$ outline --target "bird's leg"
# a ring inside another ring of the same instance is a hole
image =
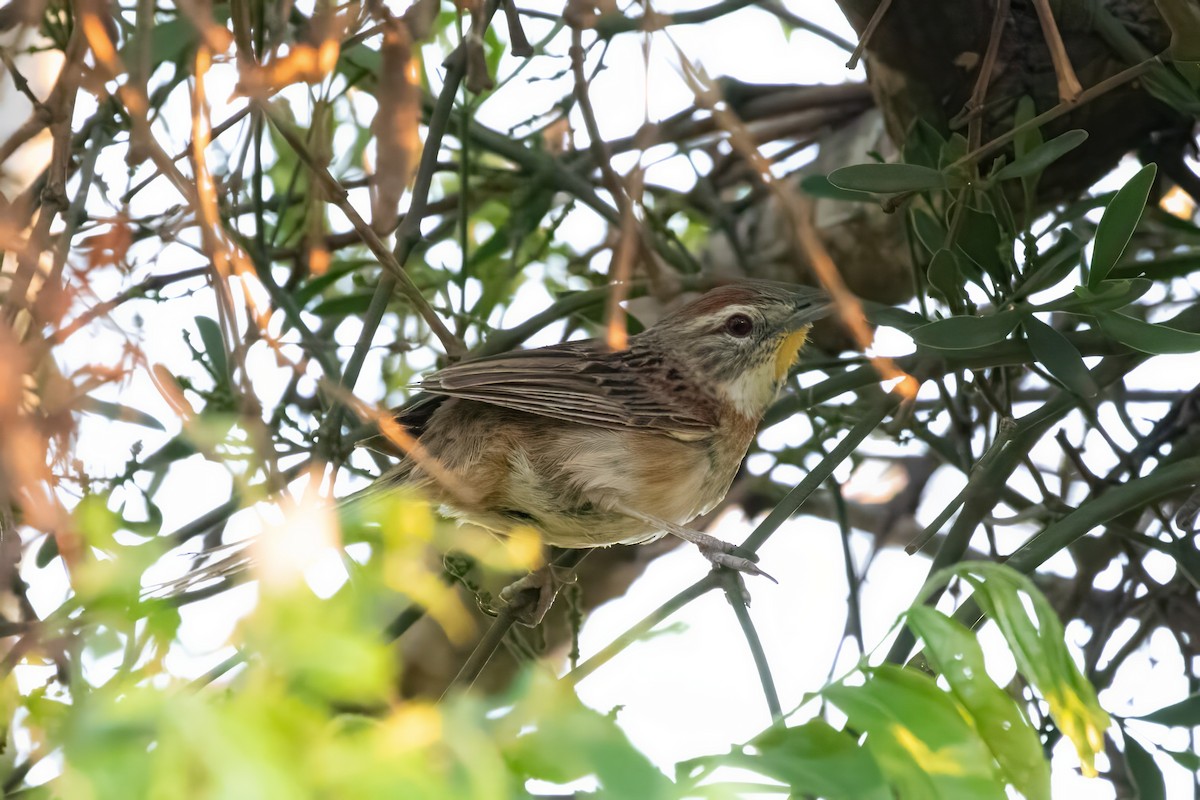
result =
[[[503,588],[499,594],[500,599],[514,609],[514,618],[519,622],[530,627],[535,627],[540,623],[563,587],[575,580],[574,570],[558,570],[553,563],[548,563]]]
[[[716,566],[728,567],[741,573],[763,576],[775,583],[779,582],[756,565],[757,556],[753,553],[708,534],[684,527],[617,502],[609,505],[613,511],[654,526],[672,535],[696,545],[702,554]]]

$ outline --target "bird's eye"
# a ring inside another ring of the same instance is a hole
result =
[[[749,335],[753,329],[753,324],[751,319],[744,314],[740,314],[731,315],[726,321],[724,327],[726,332],[735,337],[743,338]]]

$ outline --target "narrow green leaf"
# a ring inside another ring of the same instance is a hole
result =
[[[59,554],[58,544],[56,536],[47,534],[39,547],[35,556],[35,565],[40,569],[45,567],[55,559]]]
[[[944,676],[954,695],[970,715],[979,733],[999,764],[1008,782],[1030,800],[1050,800],[1050,771],[1038,736],[1012,697],[992,681],[987,673],[982,648],[969,629],[932,608],[917,604],[907,614],[908,625],[925,641],[925,652],[934,668]]]
[[[828,177],[829,182],[835,186],[844,189],[886,194],[910,191],[945,188],[948,182],[943,174],[931,168],[909,164],[890,163],[853,165],[835,170]]]
[[[1152,282],[1144,278],[1136,278],[1129,280],[1106,280],[1096,287],[1080,286],[1074,287],[1071,294],[1063,296],[1033,308],[1040,311],[1061,311],[1073,313],[1095,314],[1102,311],[1112,310],[1125,307],[1144,295],[1152,286]]]
[[[937,166],[941,149],[947,141],[940,131],[918,114],[904,139],[903,152],[903,161],[908,164],[917,165],[933,168]]]
[[[963,209],[958,231],[957,242],[960,251],[966,258],[1000,285],[1008,284],[1010,277],[1010,265],[1002,256],[1002,249],[1012,250],[1011,239],[1002,236],[996,217],[991,214],[985,214],[968,206]]]
[[[889,665],[868,671],[866,682],[860,686],[836,684],[823,690],[823,695],[846,715],[848,727],[867,734],[866,745],[899,797],[995,800],[1006,797],[998,769],[988,748],[958,702],[925,674]]]
[[[204,316],[196,316],[195,322],[204,345],[205,351],[208,356],[217,375],[223,377],[227,382],[230,375],[224,343],[219,326],[216,321]]]
[[[1016,134],[1013,144],[1015,154],[1018,160],[1034,150],[1044,142],[1040,130],[1036,127],[1031,127],[1023,130]],[[1032,120],[1036,115],[1035,101],[1028,95],[1023,95],[1018,101],[1013,118],[1013,125],[1016,129]]]
[[[99,415],[111,420],[134,424],[160,431],[166,430],[162,423],[156,418],[147,413],[123,404],[98,399],[89,395],[79,400],[79,407],[82,411]]]
[[[314,298],[346,275],[368,265],[378,263],[370,259],[351,259],[353,260],[335,262],[326,273],[312,278],[306,281],[295,291],[294,296],[297,307],[303,308]]]
[[[870,194],[866,192],[847,190],[833,185],[825,175],[809,175],[800,181],[800,188],[807,193],[817,198],[856,202],[876,202],[875,198]]]
[[[1166,800],[1166,788],[1162,773],[1151,754],[1122,728],[1124,743],[1124,757],[1138,800]]]
[[[970,350],[989,346],[1004,340],[1016,327],[1024,316],[1018,311],[1006,311],[986,316],[958,316],[936,321],[914,329],[909,333],[917,343],[926,347],[939,350]]]
[[[1171,31],[1172,35],[1168,52],[1172,60],[1178,62],[1193,62],[1200,61],[1200,6],[1190,0],[1155,0],[1158,9]]]
[[[1170,757],[1186,770],[1190,772],[1200,771],[1200,754],[1190,751],[1176,751],[1160,748],[1161,752]]]
[[[962,276],[958,267],[956,258],[950,250],[943,248],[935,252],[927,270],[927,276],[930,284],[956,311],[961,309]]]
[[[1149,713],[1137,718],[1142,720],[1168,726],[1195,727],[1200,725],[1200,692],[1190,696],[1179,702]]]
[[[1031,316],[1024,319],[1022,323],[1030,348],[1035,358],[1059,381],[1070,391],[1081,397],[1093,397],[1098,390],[1094,381],[1079,352],[1066,337],[1050,326]]]
[[[1025,281],[1023,288],[1026,295],[1052,287],[1064,280],[1079,264],[1084,242],[1071,230],[1063,230],[1057,242],[1045,251],[1037,255],[1031,266],[1031,271]]]
[[[1118,341],[1140,351],[1153,354],[1182,354],[1200,351],[1200,334],[1168,327],[1161,324],[1152,324],[1115,312],[1101,312],[1096,316],[1100,326],[1105,333]]]
[[[1200,253],[1191,252],[1141,261],[1127,261],[1116,267],[1110,274],[1110,278],[1132,278],[1144,276],[1153,280],[1162,281],[1189,275],[1200,270]]]
[[[891,327],[906,333],[911,332],[914,328],[928,324],[928,320],[919,314],[890,306],[879,306],[871,307],[867,304],[866,317],[872,325]]]
[[[361,315],[367,310],[373,297],[373,291],[364,291],[332,298],[320,303],[311,310],[313,314],[320,317],[332,316],[337,317]]]
[[[749,769],[788,784],[793,794],[818,796],[832,800],[888,800],[892,797],[879,767],[869,751],[861,747],[853,737],[832,727],[822,719],[814,719],[800,726],[771,728],[751,742],[758,755],[751,755],[741,750],[711,760],[716,763]]]
[[[995,175],[991,176],[992,180],[1001,181],[1029,176],[1040,173],[1047,167],[1067,153],[1081,145],[1089,137],[1085,130],[1071,130],[1049,141],[1035,147],[1027,153],[999,170]]]
[[[1106,208],[1098,227],[1094,242],[1089,286],[1095,286],[1105,279],[1123,254],[1142,215],[1156,175],[1156,165],[1152,163],[1145,166],[1118,191]]]
[[[919,242],[932,254],[945,246],[946,232],[944,224],[924,209],[913,208],[910,213],[911,224]]]

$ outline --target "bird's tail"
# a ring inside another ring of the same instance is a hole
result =
[[[252,578],[256,565],[255,542],[262,534],[255,534],[243,540],[206,547],[185,557],[191,559],[191,565],[186,572],[177,578],[147,587],[143,590],[144,597],[176,597],[199,591],[206,591],[221,585],[228,588]],[[413,464],[408,458],[362,488],[337,500],[333,508],[342,526],[351,525],[372,515],[372,507],[389,494],[408,483],[413,471]]]

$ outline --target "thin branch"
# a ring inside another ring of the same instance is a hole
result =
[[[719,571],[721,583],[728,601],[732,607],[752,655],[766,702],[773,722],[777,722],[783,720],[783,713],[777,690],[761,640],[750,616],[746,599],[745,588],[739,574],[731,570],[723,569]]]
[[[863,53],[879,24],[890,7],[892,0],[880,0],[866,27],[861,35],[857,44],[854,48],[845,66],[849,69],[855,69]]]

